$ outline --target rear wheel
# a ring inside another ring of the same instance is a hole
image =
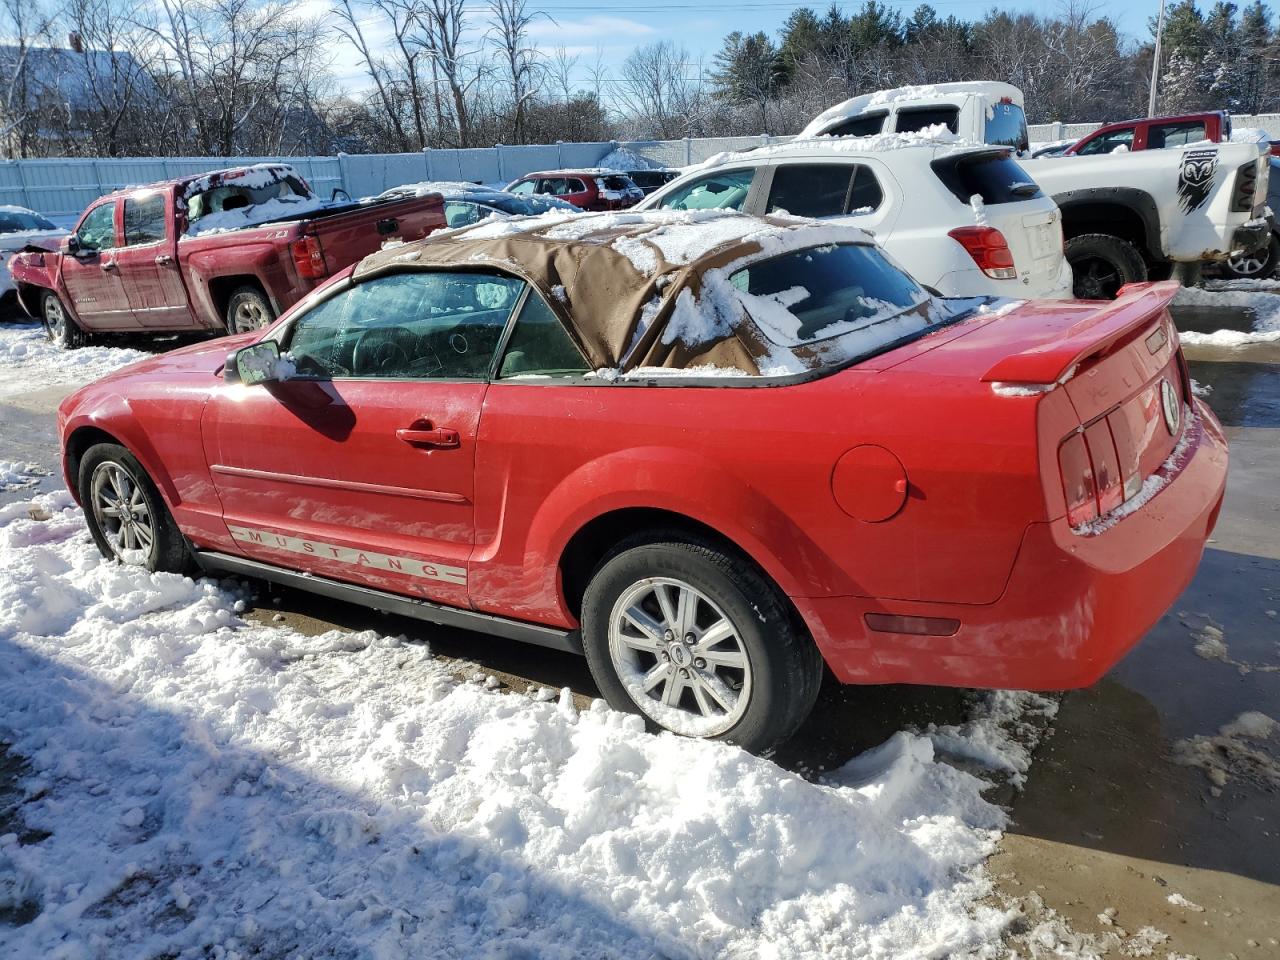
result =
[[[74,349],[85,345],[88,341],[88,336],[70,315],[56,294],[47,290],[42,297],[42,314],[47,337],[55,345],[64,349]]]
[[[592,674],[611,707],[641,714],[651,726],[690,736],[730,741],[751,750],[763,750],[792,735],[812,710],[822,678],[822,659],[811,639],[797,623],[777,587],[742,559],[708,543],[664,539],[654,542],[622,543],[598,568],[584,595],[582,620],[584,645]]]
[[[1064,251],[1073,271],[1073,294],[1076,298],[1100,300],[1114,299],[1121,287],[1128,283],[1146,281],[1148,273],[1145,261],[1136,246],[1130,242],[1111,235],[1099,234],[1086,234],[1069,239]]]
[[[78,488],[92,537],[104,557],[153,571],[182,572],[190,566],[190,555],[185,542],[163,499],[139,462],[126,448],[116,444],[102,443],[89,448],[81,459],[78,478]]]
[[[1272,233],[1268,243],[1249,253],[1230,258],[1227,262],[1225,273],[1229,276],[1238,278],[1259,279],[1269,278],[1275,275],[1277,266],[1280,261],[1280,240]]]
[[[242,286],[233,292],[228,302],[226,318],[227,333],[234,334],[250,332],[261,329],[269,325],[275,318],[274,310],[265,295],[257,288],[250,286]]]

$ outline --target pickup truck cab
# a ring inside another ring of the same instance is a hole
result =
[[[73,231],[54,252],[29,251],[15,257],[10,266],[20,303],[28,314],[44,321],[51,340],[64,347],[80,346],[92,334],[150,331],[236,333],[263,327],[329,277],[391,241],[417,240],[445,225],[442,198],[432,195],[356,203],[322,201],[292,168],[283,164],[264,164],[133,188],[100,198],[85,211]]]
[[[1191,143],[1179,149],[1108,152],[1086,157],[1019,158],[1019,165],[1060,207],[1067,259],[1074,273],[1073,295],[1087,299],[1113,299],[1126,284],[1175,276],[1185,282],[1195,282],[1204,263],[1220,263],[1266,246],[1271,232],[1266,218],[1269,169],[1265,142]],[[800,137],[838,137],[923,131],[940,124],[967,142],[1012,146],[1022,154],[1028,149],[1021,91],[1006,83],[976,81],[890,89],[853,98],[826,110],[805,128]]]
[[[1131,152],[1149,149],[1165,149],[1205,142],[1218,143],[1231,140],[1231,117],[1226,111],[1210,111],[1200,113],[1137,119],[1105,125],[1078,140],[1063,152],[1063,156],[1084,156],[1110,153],[1122,149]]]

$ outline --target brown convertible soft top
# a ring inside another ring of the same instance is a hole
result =
[[[726,211],[656,211],[596,214],[555,213],[487,222],[383,250],[362,260],[352,275],[356,282],[391,272],[419,269],[471,269],[507,271],[531,283],[556,312],[593,367],[628,370],[639,366],[685,368],[709,365],[759,374],[762,360],[775,350],[752,324],[735,321],[742,309],[717,290],[703,290],[707,271],[800,248],[833,243],[870,243],[868,235],[860,229],[783,216],[759,218]]]

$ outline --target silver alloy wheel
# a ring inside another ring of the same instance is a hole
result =
[[[701,737],[717,736],[731,729],[741,718],[751,700],[752,670],[746,649],[733,623],[713,601],[689,584],[672,578],[645,578],[625,590],[614,605],[609,620],[609,651],[614,670],[636,705],[653,721],[674,732]]]
[[[260,301],[246,296],[237,302],[233,311],[233,333],[242,333],[257,330],[267,326],[271,319]]]
[[[153,520],[141,487],[118,462],[104,461],[95,468],[91,478],[91,491],[92,507],[96,521],[113,553],[122,562],[135,565],[145,565],[152,554],[156,538]]]
[[[59,300],[53,296],[48,296],[45,301],[45,318],[51,341],[61,344],[65,341],[67,318]]]
[[[1243,277],[1253,277],[1260,273],[1265,265],[1269,248],[1263,247],[1263,253],[1260,257],[1256,253],[1234,257],[1228,259],[1228,267],[1234,273]]]

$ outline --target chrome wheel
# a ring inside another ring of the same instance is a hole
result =
[[[242,297],[235,303],[232,313],[233,332],[238,333],[250,332],[266,327],[271,321],[270,315],[260,300],[252,297]]]
[[[658,724],[677,733],[705,737],[718,736],[733,728],[746,710],[751,697],[752,671],[746,649],[734,625],[716,603],[684,581],[666,578],[647,578],[632,585],[619,596],[609,619],[609,653],[616,674],[639,709]]]
[[[95,519],[114,556],[122,562],[135,565],[146,565],[153,551],[156,537],[154,522],[141,487],[124,467],[113,461],[105,461],[97,466],[91,477],[91,505]]]
[[[59,300],[55,296],[50,296],[45,299],[44,312],[49,338],[54,342],[60,344],[66,340],[66,328],[67,320],[65,312]]]
[[[1228,268],[1234,273],[1243,277],[1254,277],[1263,271],[1268,259],[1265,247],[1261,256],[1256,253],[1229,258]]]

